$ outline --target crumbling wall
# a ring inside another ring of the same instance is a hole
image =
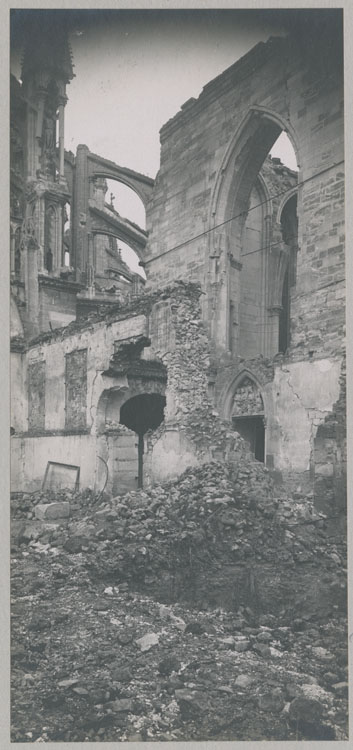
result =
[[[61,430],[62,440],[67,441],[67,431],[82,433],[84,408],[86,402],[86,425],[97,454],[109,463],[110,471],[114,476],[114,439],[100,439],[99,435],[109,430],[107,406],[110,393],[116,393],[118,400],[114,418],[118,424],[121,404],[136,393],[160,392],[160,386],[152,381],[130,380],[123,375],[108,374],[110,360],[119,341],[135,340],[140,336],[151,340],[151,346],[144,348],[142,356],[146,361],[158,359],[167,367],[165,422],[154,432],[145,437],[145,482],[149,484],[177,476],[188,467],[199,465],[213,459],[226,460],[247,450],[242,439],[232,428],[230,420],[234,396],[244,373],[251,367],[263,401],[266,432],[266,464],[285,479],[291,477],[298,483],[308,480],[310,489],[315,460],[314,441],[318,428],[332,412],[339,397],[340,359],[317,359],[293,362],[279,356],[272,364],[260,357],[248,363],[239,362],[235,373],[230,363],[220,379],[225,396],[216,388],[218,409],[214,405],[213,396],[209,389],[209,380],[212,371],[209,339],[201,316],[200,285],[177,282],[163,290],[146,295],[125,311],[119,309],[104,318],[95,318],[80,324],[77,331],[53,332],[51,338],[30,349],[29,356],[46,358],[46,436]],[[74,379],[74,405],[78,398],[80,424],[65,421],[64,401],[65,397],[64,374],[65,356],[72,358]],[[81,349],[87,349],[87,401],[84,392],[84,378],[79,373],[76,360]],[[98,459],[92,463],[88,483],[94,487],[103,482],[104,473]],[[335,474],[340,472],[340,452],[336,451]],[[48,460],[57,460],[50,447]],[[114,480],[111,475],[109,486],[113,492]]]
[[[336,491],[343,498],[345,483],[345,424],[346,410],[344,387],[345,370],[341,352],[334,358],[308,358],[304,361],[291,361],[290,357],[277,356],[271,361],[261,357],[246,361],[226,362],[222,369],[213,374],[215,400],[220,414],[230,421],[232,416],[234,397],[246,377],[258,384],[264,407],[266,466],[281,480],[294,489],[299,485],[318,496],[323,493],[319,477],[325,475],[326,488],[331,481],[326,475],[335,476]]]
[[[135,393],[164,392],[164,387],[158,382],[127,377],[110,370],[110,361],[119,341],[137,340],[149,333],[152,346],[144,348],[143,357],[146,361],[158,359],[166,366],[168,379],[166,391],[165,421],[157,431],[146,438],[146,481],[150,483],[180,474],[186,468],[214,458],[224,459],[243,446],[240,437],[219,420],[208,395],[209,342],[200,314],[200,286],[192,284],[177,283],[159,293],[153,293],[138,301],[125,312],[119,308],[104,318],[97,317],[62,330],[42,335],[30,348],[27,354],[30,363],[40,356],[43,360],[42,373],[46,372],[46,420],[41,422],[41,433],[47,442],[47,460],[59,461],[58,455],[68,454],[67,446],[78,445],[77,436],[87,433],[87,449],[92,457],[93,445],[97,457],[81,476],[82,486],[97,486],[97,478],[103,481],[103,467],[98,470],[99,456],[109,463],[111,492],[114,488],[115,462],[118,457],[113,425],[108,423],[111,416],[119,423],[120,406]],[[33,452],[32,462],[26,466],[25,476],[40,479],[43,469],[40,447]],[[26,454],[29,437],[22,435],[20,453]],[[116,407],[110,409],[111,393],[117,397]]]
[[[313,443],[312,458],[314,481],[314,501],[316,509],[332,517],[344,514],[346,510],[346,489],[347,440],[345,423],[346,411],[346,363],[345,358],[342,363],[339,385],[340,386],[339,395],[331,413],[326,416],[319,426]]]
[[[153,350],[166,366],[168,371],[167,402],[165,412],[165,422],[158,433],[151,439],[153,475],[160,481],[177,476],[188,467],[197,465],[214,458],[225,459],[236,450],[243,451],[244,447],[241,438],[220,420],[208,392],[208,372],[210,364],[210,353],[209,340],[201,315],[200,301],[201,289],[197,284],[179,282],[169,287],[168,312],[170,325],[168,329],[164,328],[164,338],[161,332],[161,327],[151,328],[150,334]],[[159,308],[159,313],[163,321],[167,313]],[[152,316],[156,315],[155,306],[152,310]],[[174,345],[170,347],[171,339]]]
[[[267,423],[269,452],[274,455],[274,467],[284,474],[293,472],[299,475],[310,471],[312,457],[313,443],[318,427],[332,411],[339,394],[340,360],[321,359],[314,361],[287,363],[275,368],[275,374],[272,391],[273,405],[273,412],[268,417]]]

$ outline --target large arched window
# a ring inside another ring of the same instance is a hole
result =
[[[208,297],[211,332],[216,348],[247,359],[262,355],[271,357],[278,353],[279,328],[286,254],[280,231],[275,218],[282,196],[297,185],[297,171],[285,163],[289,153],[296,163],[293,147],[284,131],[291,127],[275,113],[271,113],[261,107],[253,107],[230,142],[219,169],[211,204],[209,241],[210,248],[209,288]],[[283,157],[270,155],[277,152],[279,142]]]

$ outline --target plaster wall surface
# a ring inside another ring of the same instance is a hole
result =
[[[267,433],[266,452],[274,455],[274,467],[281,471],[302,473],[310,470],[315,437],[318,427],[332,411],[334,405],[339,397],[341,360],[324,359],[313,362],[288,363],[279,368],[275,368],[274,381],[267,386],[269,394],[269,404],[272,400],[272,407],[267,419]]]
[[[167,430],[157,441],[154,445],[151,460],[151,466],[150,470],[155,482],[163,482],[178,476],[187,468],[199,465],[200,460],[195,453],[195,448],[183,433],[177,430]]]
[[[63,463],[80,466],[80,488],[94,487],[96,462],[96,449],[94,437],[88,435],[66,435],[64,439],[62,436],[47,436],[27,438],[13,435],[11,455],[11,488],[13,492],[25,490],[31,492],[41,489],[48,461]]]

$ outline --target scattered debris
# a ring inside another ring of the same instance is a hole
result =
[[[236,469],[215,462],[186,472],[175,482],[100,501],[90,492],[16,494],[12,499],[12,710],[12,741],[212,741],[345,739],[347,735],[347,674],[344,548],[339,544],[339,562],[332,557],[340,541],[316,524],[301,525],[302,503],[286,498],[286,516],[282,512],[283,501],[276,495],[263,467],[241,464]],[[36,507],[70,503],[70,516],[51,521],[37,519]],[[305,550],[310,560],[301,562],[297,552]],[[287,536],[289,506],[292,535]]]

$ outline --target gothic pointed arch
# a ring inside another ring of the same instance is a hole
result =
[[[257,290],[257,299],[261,295],[261,309],[256,313],[256,299],[253,305],[253,313],[249,325],[257,339],[252,348],[240,352],[240,311],[241,277],[243,266],[242,252],[245,226],[251,209],[252,193],[260,188],[259,173],[272,147],[281,133],[285,131],[289,136],[299,162],[297,139],[289,121],[278,114],[263,107],[254,105],[250,109],[228,144],[219,169],[210,203],[209,218],[209,320],[210,332],[216,349],[229,351],[233,356],[237,354],[247,359],[258,355],[273,356],[278,350],[273,331],[274,322],[266,318],[279,314],[277,310],[268,311],[267,289]],[[257,204],[263,206],[263,225],[257,248],[252,248],[246,256],[253,255],[252,264],[256,254],[261,258],[261,251],[270,251],[270,237],[272,215],[275,209],[269,196],[258,199]],[[276,268],[281,264],[281,248],[276,248],[273,257]],[[266,280],[273,276],[273,268],[268,274],[264,266],[262,273]],[[243,343],[249,340],[249,336],[244,333]],[[270,209],[271,215],[265,211],[266,202]],[[257,337],[256,329],[263,332]]]
[[[227,420],[231,420],[234,406],[234,398],[236,393],[242,393],[248,390],[251,395],[251,407],[249,404],[249,414],[255,407],[259,410],[253,413],[265,414],[266,408],[266,397],[264,393],[264,389],[265,381],[260,380],[258,376],[248,367],[243,367],[232,377],[223,390],[220,400],[220,406],[223,417]],[[240,392],[239,389],[245,389]],[[239,410],[237,415],[240,415]]]

